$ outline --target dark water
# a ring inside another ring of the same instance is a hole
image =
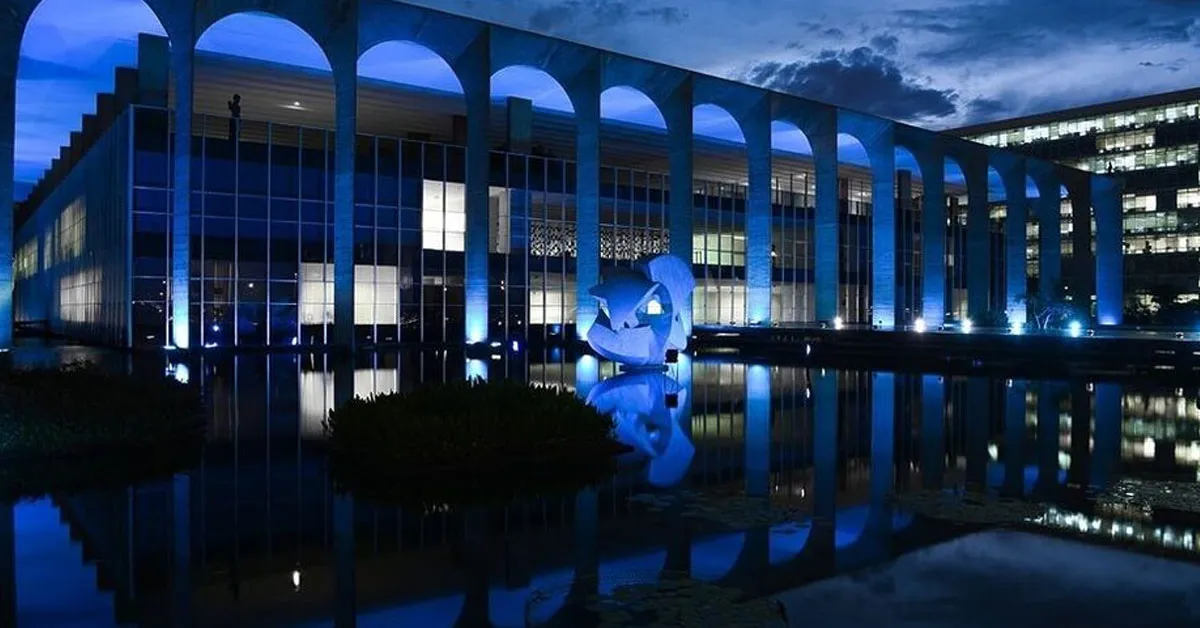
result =
[[[591,357],[513,353],[478,362],[442,352],[376,353],[336,367],[325,357],[289,355],[226,357],[188,363],[88,353],[25,351],[13,357],[25,363],[87,357],[150,377],[168,375],[201,385],[209,409],[208,436],[199,461],[168,477],[27,499],[0,510],[0,621],[21,626],[634,626],[667,625],[727,626],[1200,625],[1200,517],[1183,512],[1102,506],[1094,498],[1122,477],[1195,484],[1200,463],[1200,409],[1197,389],[1168,389],[1146,382],[1029,381],[686,360],[663,373],[626,374]],[[619,436],[635,448],[610,479],[568,494],[526,494],[501,503],[385,503],[335,491],[321,443],[321,419],[336,400],[469,376],[506,377],[570,388],[617,418]],[[959,505],[966,494],[972,515],[928,506],[942,497]]]

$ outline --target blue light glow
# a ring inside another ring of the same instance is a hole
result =
[[[519,341],[515,340],[514,339],[511,343],[511,350],[514,352],[518,352],[520,349]]]
[[[211,331],[217,334],[220,330],[220,326],[217,324],[213,324],[211,327]]]
[[[1080,336],[1082,332],[1082,326],[1080,322],[1076,321],[1071,321],[1068,326],[1068,335],[1071,337],[1076,338]]]
[[[972,333],[973,329],[973,321],[968,318],[964,318],[961,324],[961,329],[962,333],[967,334]]]
[[[1010,334],[1015,335],[1023,335],[1023,326],[1019,323],[1013,322],[1010,327]]]

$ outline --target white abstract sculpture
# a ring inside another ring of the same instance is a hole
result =
[[[590,288],[589,293],[599,301],[600,311],[595,322],[588,331],[587,338],[590,346],[604,358],[630,366],[658,366],[664,363],[667,351],[685,349],[691,332],[691,318],[685,315],[684,307],[695,285],[690,266],[677,258],[669,255],[660,255],[638,262],[633,269],[621,269],[611,273],[599,284]]]

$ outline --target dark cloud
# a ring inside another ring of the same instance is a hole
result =
[[[918,55],[924,60],[955,65],[981,60],[995,61],[1043,57],[1067,47],[1078,47],[1091,44],[1107,44],[1129,49],[1190,41],[1200,37],[1200,4],[1192,0],[1056,0],[1049,2],[1042,0],[969,0],[964,2],[934,9],[904,9],[891,12],[891,27],[940,35],[939,41]]]
[[[1142,67],[1164,69],[1171,72],[1178,72],[1184,69],[1188,64],[1185,59],[1180,58],[1169,62],[1158,62],[1142,61],[1137,64]]]
[[[845,32],[838,28],[827,28],[821,33],[824,35],[831,38],[837,39],[841,39],[845,37]]]
[[[923,86],[906,77],[895,63],[868,47],[861,47],[848,51],[825,50],[815,60],[788,63],[770,62],[755,64],[742,77],[751,83],[817,100],[889,117],[910,121],[951,116],[957,112],[957,96],[953,90],[941,90]]]
[[[896,36],[889,34],[874,35],[870,40],[870,46],[880,54],[890,56],[895,55],[898,49],[899,40]]]
[[[669,25],[677,25],[687,20],[688,12],[686,8],[670,6],[639,8],[640,4],[631,0],[565,0],[565,1],[537,8],[530,16],[528,22],[529,27],[535,30],[551,33],[577,33],[599,28],[610,28],[622,25],[632,19],[646,19]]]
[[[966,108],[967,123],[972,124],[1009,117],[1010,109],[1006,103],[998,99],[982,97],[973,99],[967,103]]]

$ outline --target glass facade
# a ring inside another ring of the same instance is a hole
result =
[[[963,130],[968,138],[995,147],[1017,147],[1025,153],[1094,172],[1114,172],[1124,178],[1124,248],[1127,293],[1163,290],[1164,285],[1179,293],[1182,300],[1200,297],[1200,218],[1194,211],[1200,207],[1200,144],[1197,131],[1200,126],[1200,98],[1187,93],[1172,100],[1165,96],[1161,104],[1101,114],[1068,111],[1046,118],[1045,122],[1003,128],[1003,123],[988,124],[986,131]],[[1072,253],[1070,204],[1065,202],[1062,227],[1064,264]],[[1031,262],[1036,262],[1036,230],[1030,229]]]
[[[197,114],[193,121],[190,265],[191,346],[285,347],[326,344],[333,334],[333,132],[323,129],[241,119],[235,128],[227,118]],[[356,136],[353,230],[354,328],[357,344],[460,343],[465,336],[465,147],[432,141],[363,135]],[[492,338],[549,340],[573,338],[576,310],[576,168],[573,162],[553,157],[493,151],[490,156],[488,233],[489,327]],[[125,199],[129,246],[112,249],[111,256],[129,257],[111,271],[129,280],[119,299],[99,299],[94,286],[102,276],[89,268],[60,281],[54,316],[80,322],[102,307],[114,307],[114,344],[162,347],[169,339],[173,129],[169,110],[135,105],[124,117],[128,123],[109,132],[127,152],[128,179],[111,182],[113,193]],[[693,189],[694,321],[700,325],[742,325],[747,321],[745,214],[749,189],[744,182],[695,179]],[[772,173],[772,319],[781,324],[814,322],[814,181],[812,171],[785,164]],[[669,177],[663,173],[603,165],[600,175],[600,265],[602,273],[669,250]],[[840,178],[840,311],[848,324],[870,322],[872,187],[867,170],[846,167]],[[39,271],[124,238],[84,244],[86,204],[68,202],[51,221],[40,209],[17,243],[15,265],[19,288],[32,295],[40,281]],[[911,323],[920,306],[919,193],[907,172],[900,174],[912,199],[897,204],[902,234],[897,236],[901,324]]]

